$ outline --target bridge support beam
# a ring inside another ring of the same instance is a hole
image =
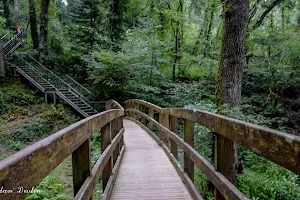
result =
[[[170,116],[170,129],[173,133],[178,134],[178,118],[175,116]],[[170,143],[170,148],[171,152],[176,159],[178,159],[178,147],[176,142],[174,142],[171,138]]]
[[[188,143],[193,149],[194,147],[194,122],[186,119],[184,119],[184,141]],[[190,158],[190,156],[186,153],[184,153],[184,172],[186,172],[189,177],[190,178],[193,183],[194,181],[194,163]]]
[[[72,157],[73,178],[73,182],[74,198],[83,184],[87,177],[91,175],[91,161],[90,154],[90,139],[88,139],[78,148],[73,152]]]
[[[236,172],[236,166],[235,166],[237,158],[237,153],[236,155],[237,149],[237,145],[232,141],[216,133],[215,136],[215,164],[216,170],[222,173],[231,183],[235,185],[236,183],[236,176],[235,178]],[[225,200],[225,199],[221,193],[216,189],[215,190],[215,199],[218,200]]]
[[[105,152],[104,151],[111,143],[111,127],[110,123],[107,123],[101,130],[101,152]],[[110,177],[112,173],[113,165],[113,161],[111,156],[103,170],[102,174],[103,186],[103,191],[104,191]]]

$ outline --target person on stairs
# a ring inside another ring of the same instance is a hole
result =
[[[22,31],[22,27],[19,25],[18,24],[16,31],[16,35],[18,35],[18,39],[19,37],[22,41],[23,43]]]

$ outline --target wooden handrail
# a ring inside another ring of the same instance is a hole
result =
[[[8,200],[13,199],[21,199],[24,194],[17,193],[18,185],[29,190],[33,187],[39,184],[41,180],[45,177],[62,162],[69,156],[72,155],[73,181],[74,196],[76,196],[89,181],[98,182],[101,173],[103,168],[112,167],[119,167],[114,163],[108,161],[116,159],[115,157],[123,157],[120,154],[116,155],[112,152],[124,153],[124,148],[123,135],[124,131],[123,124],[119,122],[122,121],[124,114],[124,109],[112,109],[87,118],[80,121],[16,153],[0,162],[0,185],[5,189],[14,191],[11,193],[0,193],[0,199]],[[103,147],[101,156],[96,163],[93,169],[91,170],[90,140],[92,133],[101,129],[101,146]],[[116,127],[117,134],[111,133],[111,127]],[[88,186],[89,192],[93,191],[93,186]],[[103,176],[111,177],[114,174],[103,174]],[[103,127],[108,127],[104,133]],[[76,198],[85,199],[77,196]]]
[[[169,156],[170,160],[176,160],[173,162],[175,169],[178,165],[176,161],[177,157],[178,146],[183,149],[185,155],[184,166],[182,173],[188,175],[188,181],[185,176],[181,176],[185,183],[193,183],[193,171],[194,165],[191,165],[190,160],[204,173],[222,195],[226,199],[247,199],[226,177],[216,170],[216,168],[201,156],[193,147],[193,141],[194,133],[192,124],[197,123],[232,141],[237,143],[278,164],[300,175],[300,137],[256,125],[205,111],[177,108],[161,108],[156,110],[159,114],[159,123],[153,118],[153,114],[149,111],[158,107],[150,103],[135,99],[125,101],[125,114],[131,118],[136,120],[142,126],[154,137],[157,137],[153,132],[153,124],[160,129],[160,134],[159,143],[168,150],[166,152]],[[178,118],[183,119],[185,128],[184,135],[184,140],[177,135],[177,124]],[[192,191],[194,197],[198,198],[197,191]],[[139,105],[146,106],[146,108],[141,109]],[[190,185],[188,187],[190,191],[194,187]],[[148,114],[144,111],[148,109]]]

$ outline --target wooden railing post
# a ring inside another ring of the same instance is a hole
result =
[[[136,120],[140,122],[140,114],[138,113],[136,113]],[[140,106],[137,102],[136,104],[136,108],[135,109],[139,111],[140,110]]]
[[[91,164],[90,143],[90,139],[88,139],[72,153],[72,159],[73,179],[73,184],[74,198],[81,187],[87,177],[91,175]]]
[[[120,120],[117,118],[118,119],[114,119],[111,123],[111,139],[112,141],[119,132],[120,131],[119,126]],[[119,148],[116,148],[113,153],[113,163],[115,163],[118,157],[119,153]]]
[[[111,141],[111,135],[110,137],[111,131],[111,125],[112,124],[108,123],[101,129],[101,151],[103,152],[106,148],[106,147],[110,145]],[[103,187],[103,191],[104,191],[108,181],[112,173],[113,166],[112,159],[112,158],[110,158],[103,170],[102,175]]]
[[[149,108],[149,117],[153,119],[154,117],[154,112],[152,108]],[[153,133],[153,122],[149,121],[149,128]]]
[[[215,153],[214,151],[215,157],[215,164],[216,170],[222,173],[231,183],[236,184],[236,179],[235,174],[236,176],[236,171],[235,167],[237,159],[237,153],[236,155],[237,149],[237,145],[232,141],[216,133],[215,134]],[[215,199],[218,200],[225,200],[225,199],[222,194],[215,189]]]
[[[178,118],[175,116],[170,116],[170,129],[173,133],[178,134]],[[176,142],[174,142],[171,138],[170,142],[170,146],[171,152],[176,159],[178,159],[178,147]]]
[[[142,115],[141,118],[141,123],[144,125],[146,125],[146,122],[144,117]],[[141,112],[145,113],[146,109],[144,105],[141,105]]]
[[[186,119],[184,119],[184,141],[190,145],[190,146],[194,148],[194,122]],[[192,160],[190,159],[188,154],[184,153],[184,170],[193,182],[194,182],[194,164]]]
[[[163,125],[163,116],[162,111],[160,111],[159,116],[159,124]],[[159,137],[162,141],[163,139],[164,136],[163,135],[164,133],[162,129],[160,127],[159,132]]]
[[[169,129],[170,128],[169,119],[169,115],[167,114],[163,114],[162,117],[162,125],[167,128]],[[165,131],[163,134],[163,140],[165,144],[169,147],[169,138],[167,133]]]

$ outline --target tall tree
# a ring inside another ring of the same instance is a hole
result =
[[[20,6],[20,0],[14,0],[14,4],[15,16],[15,22],[18,26],[20,22],[19,19],[20,15],[19,17],[20,13],[20,8],[21,4]]]
[[[123,36],[125,32],[125,28],[124,27],[126,19],[125,18],[125,12],[127,7],[128,1],[126,0],[112,0],[111,4],[110,5],[110,9],[108,19],[109,17],[109,36],[111,44],[110,46],[112,51],[116,52],[120,50],[120,42],[123,40]]]
[[[40,32],[39,51],[39,60],[42,64],[44,62],[48,49],[48,43],[47,45],[48,39],[48,16],[49,4],[50,0],[41,0],[41,4],[40,21]]]
[[[9,1],[7,0],[3,0],[3,4],[4,16],[6,20],[6,27],[9,27],[11,25],[10,14]]]
[[[77,51],[79,50],[85,54],[86,53],[92,50],[98,49],[98,46],[105,46],[105,44],[103,45],[105,39],[104,26],[103,24],[108,22],[104,19],[104,15],[107,9],[107,3],[100,0],[69,0],[67,8],[68,17],[70,21],[70,29],[69,27],[70,34],[69,34],[72,39],[73,46]]]
[[[36,12],[35,5],[35,1],[33,0],[29,0],[29,7],[30,5],[29,14],[30,25],[31,31],[31,35],[33,44],[33,48],[36,49],[39,47],[39,39],[37,27]]]
[[[174,55],[174,59],[172,73],[172,78],[174,82],[176,78],[176,67],[179,68],[176,66],[180,66],[181,54],[181,48],[183,41],[183,22],[182,18],[183,12],[183,0],[179,0],[178,3],[177,9],[176,11],[179,16],[174,19],[175,26],[174,27],[174,34],[175,44]],[[183,75],[183,70],[179,69],[177,70],[179,71],[181,76]]]
[[[223,0],[223,28],[222,45],[220,59],[220,63],[217,76],[216,95],[216,100],[219,107],[225,104],[227,104],[232,107],[239,106],[241,99],[241,95],[243,71],[245,63],[245,47],[247,27],[249,15],[249,0]],[[236,182],[236,173],[237,151],[236,144],[229,140],[217,134],[216,135],[216,147],[215,151],[216,163],[216,169],[225,175],[229,181],[235,184]],[[221,198],[221,194],[217,192],[216,195]]]

